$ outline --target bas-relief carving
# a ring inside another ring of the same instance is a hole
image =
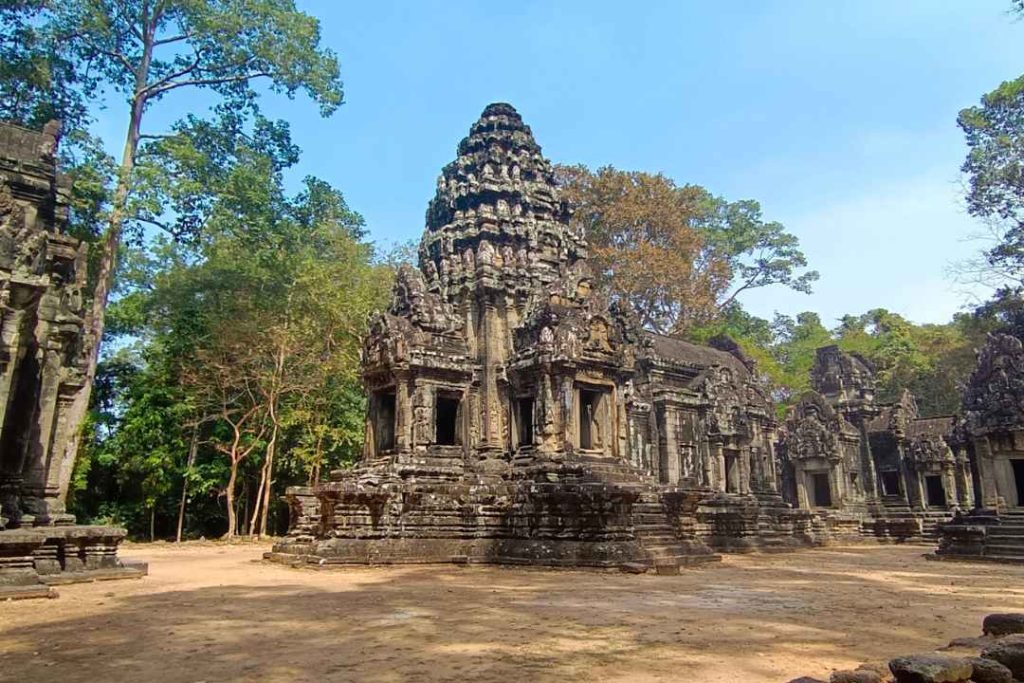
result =
[[[68,523],[74,520],[63,509],[71,471],[65,472],[64,451],[76,425],[67,425],[66,410],[84,385],[85,341],[83,291],[85,286],[86,246],[65,235],[68,186],[58,177],[54,160],[58,129],[52,124],[39,133],[2,125],[2,140],[22,140],[22,146],[0,151],[0,320],[3,328],[0,342],[0,486],[4,490],[3,513],[10,525]]]

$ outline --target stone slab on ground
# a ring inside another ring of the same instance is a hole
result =
[[[920,654],[896,658],[890,661],[889,667],[898,683],[961,683],[969,680],[973,670],[971,663],[963,658],[929,654]]]

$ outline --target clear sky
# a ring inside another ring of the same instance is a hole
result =
[[[965,301],[963,288],[948,281],[947,267],[976,247],[964,240],[979,228],[963,211],[958,168],[966,151],[955,121],[957,112],[1000,83],[1024,73],[1024,24],[1008,16],[1008,0],[830,0],[621,2],[608,0],[432,1],[405,0],[362,2],[300,0],[301,8],[321,18],[324,42],[340,55],[347,101],[331,119],[322,120],[308,100],[267,100],[268,113],[289,119],[304,156],[291,181],[313,173],[343,190],[351,207],[365,215],[372,237],[384,243],[418,239],[440,167],[454,158],[456,145],[489,101],[508,101],[518,108],[551,161],[666,173],[680,183],[697,183],[729,199],[758,199],[768,219],[780,221],[799,237],[812,266],[822,274],[812,296],[771,288],[744,297],[746,308],[761,316],[815,309],[829,326],[841,315],[883,306],[919,322],[945,322]],[[100,120],[99,129],[110,142],[124,137],[119,117]]]

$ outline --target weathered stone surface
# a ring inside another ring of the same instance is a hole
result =
[[[949,500],[961,499],[963,461],[948,462],[944,430],[951,423],[919,421],[911,396],[892,406],[875,403],[873,370],[867,362],[833,347],[821,348],[813,373],[814,388],[782,426],[776,419],[770,388],[737,343],[723,336],[704,346],[644,330],[631,306],[600,288],[589,266],[587,241],[561,196],[552,166],[517,111],[506,103],[488,105],[442,171],[427,212],[417,265],[399,268],[389,309],[373,317],[363,351],[362,377],[369,396],[363,459],[355,469],[332,473],[332,482],[288,490],[292,529],[269,557],[285,562],[445,562],[457,555],[469,561],[615,567],[633,563],[665,569],[716,559],[712,551],[780,550],[873,534],[902,539],[924,533],[928,512],[928,502],[910,496],[937,467],[946,475]],[[892,505],[882,505],[878,470],[882,465],[912,472]],[[875,460],[873,440],[885,443],[893,460]],[[921,467],[908,469],[904,453],[920,453]]]
[[[883,678],[877,671],[860,669],[861,670],[843,670],[833,672],[830,676],[829,683],[882,683]]]
[[[825,681],[811,677],[804,676],[791,680],[787,683],[828,683]]]
[[[1024,633],[1024,614],[1020,613],[994,613],[985,617],[983,621],[983,633],[987,635],[997,636],[1003,636],[1011,634],[1020,634]]]
[[[40,583],[113,577],[123,572],[115,553],[126,531],[112,527],[74,526],[74,517],[65,511],[65,501],[75,455],[68,444],[77,426],[69,417],[70,408],[85,388],[86,330],[82,293],[86,283],[86,246],[66,233],[70,185],[55,166],[60,127],[53,121],[40,132],[0,123],[0,586],[21,587],[19,597],[56,595]]]
[[[889,667],[898,683],[959,683],[970,680],[973,668],[968,660],[961,658],[927,654],[921,654],[890,660]]]
[[[992,659],[988,659],[979,657],[974,657],[967,660],[972,664],[973,671],[971,677],[972,683],[1013,683],[1013,674],[1006,666]]]
[[[995,644],[982,651],[981,658],[993,660],[1008,668],[1015,679],[1024,680],[1024,639],[1013,636],[1009,636],[1000,640]]]
[[[935,557],[939,559],[964,559],[1024,563],[1024,501],[1021,497],[1017,471],[1014,466],[1024,448],[1024,347],[1021,340],[1006,334],[992,334],[979,351],[976,366],[968,382],[963,399],[963,414],[955,430],[961,446],[956,453],[957,462],[963,457],[970,465],[969,481],[974,491],[975,508],[968,514],[957,514],[952,522],[941,527],[941,535]]]
[[[65,417],[70,405],[84,388],[84,316],[82,292],[85,285],[86,249],[79,241],[65,234],[70,187],[68,180],[57,173],[56,160],[59,126],[53,121],[40,132],[0,123],[0,519],[0,527],[73,523],[63,508],[74,455],[67,452],[67,443],[78,425],[67,424]]]

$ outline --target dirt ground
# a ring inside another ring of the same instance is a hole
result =
[[[926,562],[922,547],[864,546],[774,555],[727,556],[723,563],[669,577],[598,572],[440,566],[300,570],[258,562],[264,546],[205,544],[127,546],[122,555],[150,561],[150,575],[146,579],[62,586],[59,599],[0,603],[0,681],[132,681],[188,683],[230,681],[535,681],[539,680],[744,682],[785,681],[800,674],[826,677],[830,670],[941,646],[954,637],[979,634],[981,617],[995,610],[1024,610],[1024,566]]]

